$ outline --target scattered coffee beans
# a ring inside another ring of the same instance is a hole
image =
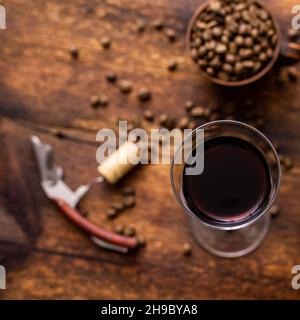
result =
[[[129,94],[132,90],[132,84],[131,82],[126,80],[122,80],[120,83],[120,91],[125,94]]]
[[[210,77],[216,78],[227,82],[244,80],[252,77],[264,69],[269,64],[273,57],[278,40],[276,28],[272,19],[268,12],[259,4],[254,1],[216,0],[208,5],[199,15],[195,20],[191,31],[190,40],[190,50],[193,60],[197,63],[201,70],[205,71]]]
[[[182,247],[182,252],[184,256],[190,256],[192,252],[192,249],[189,243],[184,243]]]
[[[135,198],[132,196],[126,196],[125,198],[124,196],[123,202],[123,206],[126,208],[130,208],[135,206]]]
[[[146,88],[142,88],[138,93],[138,99],[142,102],[143,102],[147,101],[151,99],[151,92],[150,90]]]
[[[135,235],[136,234],[136,230],[132,227],[128,226],[125,226],[124,229],[123,234],[126,236],[131,237]]]
[[[137,19],[136,22],[136,30],[141,33],[145,31],[146,24],[144,20],[142,19]]]
[[[185,108],[187,111],[191,111],[196,105],[192,100],[187,100],[185,103]]]

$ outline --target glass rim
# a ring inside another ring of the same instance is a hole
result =
[[[211,121],[199,126],[189,133],[182,141],[180,145],[176,150],[173,158],[171,162],[170,171],[171,188],[176,200],[184,211],[188,213],[191,217],[197,221],[197,222],[202,223],[208,227],[219,230],[235,230],[243,228],[250,225],[256,221],[268,212],[270,208],[273,204],[278,194],[281,182],[281,178],[282,174],[280,162],[278,154],[274,146],[270,140],[260,131],[252,126],[243,122],[234,120],[217,120],[215,121]],[[262,211],[256,216],[252,219],[248,221],[247,220],[243,223],[241,220],[241,224],[224,226],[213,225],[201,219],[186,206],[180,197],[177,191],[175,186],[174,175],[174,168],[176,164],[174,162],[177,155],[181,150],[184,143],[188,139],[198,130],[205,130],[205,128],[215,125],[223,125],[226,124],[239,126],[247,129],[259,135],[267,144],[271,149],[274,155],[276,161],[278,177],[276,184],[273,184],[273,193],[268,202]]]

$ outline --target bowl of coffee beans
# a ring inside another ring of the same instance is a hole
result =
[[[263,5],[256,1],[248,0],[212,0],[205,3],[198,8],[190,21],[187,34],[187,44],[190,55],[199,68],[204,77],[215,83],[227,86],[239,86],[251,83],[260,78],[268,72],[274,64],[279,55],[280,49],[280,34],[278,26],[276,22],[269,12]]]

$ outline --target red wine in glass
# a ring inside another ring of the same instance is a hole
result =
[[[199,218],[214,224],[230,224],[257,216],[261,212],[260,208],[268,202],[271,190],[271,180],[270,171],[267,162],[259,149],[248,142],[239,138],[230,136],[219,136],[221,137],[212,138],[204,142],[204,170],[202,174],[198,175],[183,175],[182,189],[184,200],[191,211]]]

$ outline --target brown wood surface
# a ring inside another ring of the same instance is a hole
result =
[[[184,37],[188,21],[201,0],[163,0],[47,1],[3,0],[7,10],[7,30],[0,30],[0,112],[1,116],[0,193],[0,261],[8,270],[7,290],[0,293],[2,299],[57,298],[137,298],[254,299],[300,299],[300,292],[291,288],[291,267],[300,263],[300,143],[300,82],[276,86],[273,73],[252,86],[238,89],[222,89],[203,80],[185,53]],[[98,129],[109,126],[114,127],[117,118],[134,119],[140,117],[145,107],[139,103],[136,97],[138,89],[145,86],[153,91],[153,100],[146,105],[158,115],[164,112],[178,116],[184,115],[184,103],[188,98],[211,108],[224,106],[230,100],[238,105],[241,118],[245,112],[243,101],[251,99],[253,108],[264,113],[266,124],[263,130],[271,139],[281,144],[284,153],[293,159],[295,166],[291,173],[284,174],[279,199],[282,209],[281,215],[272,223],[271,230],[263,246],[248,256],[233,260],[220,259],[212,256],[198,247],[191,236],[186,218],[175,201],[170,188],[168,166],[144,166],[135,171],[116,187],[96,186],[80,205],[88,211],[90,220],[110,228],[119,222],[133,226],[147,238],[147,247],[137,253],[127,256],[101,250],[94,246],[87,237],[70,224],[44,195],[40,187],[38,173],[29,142],[29,136],[34,133],[54,146],[57,163],[64,166],[67,182],[74,188],[96,176],[96,151],[95,134]],[[114,199],[120,199],[120,187],[130,185],[137,189],[137,205],[113,221],[107,221],[104,213]],[[291,22],[291,8],[297,1],[265,1],[279,21],[284,35]],[[105,73],[114,70],[121,79],[128,79],[134,83],[134,91],[125,98],[114,85],[106,83]],[[171,45],[162,33],[153,30],[149,24],[158,17],[162,18],[167,26],[173,25],[178,35],[178,41]],[[90,96],[99,93],[107,94],[111,102],[106,109],[92,110],[89,105]],[[136,18],[143,18],[148,25],[142,35],[133,30]],[[102,50],[98,40],[105,35],[112,37],[111,50]],[[180,249],[185,241],[192,243],[193,253],[191,257],[183,257]],[[67,50],[73,44],[80,49],[79,61],[71,61]],[[174,58],[179,60],[179,71],[170,74],[166,68],[169,60]],[[57,139],[54,129],[62,130],[69,138]]]

